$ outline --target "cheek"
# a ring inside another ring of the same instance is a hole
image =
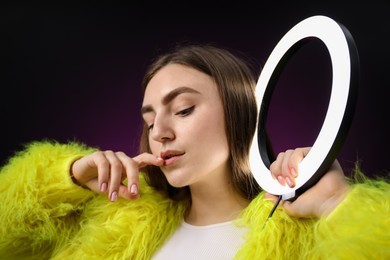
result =
[[[207,153],[207,149],[215,149],[220,150],[218,149],[228,150],[228,146],[226,133],[225,128],[225,124],[223,116],[211,116],[204,117],[197,122],[196,127],[192,130],[194,131],[194,135],[199,143],[200,146],[201,144]],[[215,113],[215,115],[220,115],[220,113]]]

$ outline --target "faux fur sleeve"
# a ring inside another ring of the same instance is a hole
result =
[[[313,257],[319,259],[325,258],[340,259],[390,259],[390,185],[388,182],[379,180],[366,180],[362,183],[354,184],[351,192],[346,198],[327,218],[320,221],[316,227],[315,232],[316,246],[313,251]]]
[[[237,255],[236,259],[365,259],[390,259],[390,185],[386,180],[370,179],[363,177],[363,181],[352,184],[352,190],[344,200],[328,217],[319,219],[299,219],[288,216],[282,207],[278,207],[271,219],[266,219],[273,205],[263,197],[263,192],[253,201],[245,211],[242,219],[249,228],[246,242]]]
[[[72,234],[77,230],[77,220],[85,202],[95,195],[93,192],[82,188],[73,183],[69,175],[70,164],[76,159],[94,150],[77,143],[61,144],[51,141],[35,142],[27,145],[25,150],[18,152],[0,171],[0,258],[3,259],[10,255],[22,256],[27,257],[38,253],[42,259]]]

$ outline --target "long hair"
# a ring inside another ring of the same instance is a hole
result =
[[[230,177],[233,185],[240,195],[247,199],[251,200],[260,192],[260,188],[251,173],[249,165],[249,153],[250,147],[255,130],[257,117],[257,106],[254,92],[256,84],[256,76],[254,71],[244,59],[231,51],[210,45],[186,44],[184,45],[178,45],[170,52],[157,57],[154,61],[148,68],[143,80],[142,85],[145,90],[149,82],[161,68],[169,64],[178,64],[190,67],[202,72],[212,77],[216,84],[224,108],[225,130],[230,151],[229,165],[232,173]],[[170,185],[159,167],[153,166],[147,166],[141,170],[145,172],[147,183],[159,191],[165,192],[171,198],[175,200],[189,199],[190,194],[189,187],[185,187],[177,188]],[[149,144],[148,133],[146,124],[144,124],[141,139],[140,152],[151,152]]]

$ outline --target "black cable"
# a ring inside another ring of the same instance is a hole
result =
[[[275,211],[280,202],[282,198],[282,195],[279,195],[277,200],[271,211],[266,220],[263,226],[263,229],[266,223],[267,223],[268,219],[270,219]]]
[[[269,215],[267,219],[271,218],[276,209],[280,202],[282,198],[282,195],[279,195],[279,196]]]

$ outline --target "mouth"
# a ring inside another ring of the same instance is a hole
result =
[[[160,153],[160,156],[165,162],[164,166],[169,166],[174,164],[180,157],[181,156],[185,154],[186,153],[179,151],[169,150]]]

